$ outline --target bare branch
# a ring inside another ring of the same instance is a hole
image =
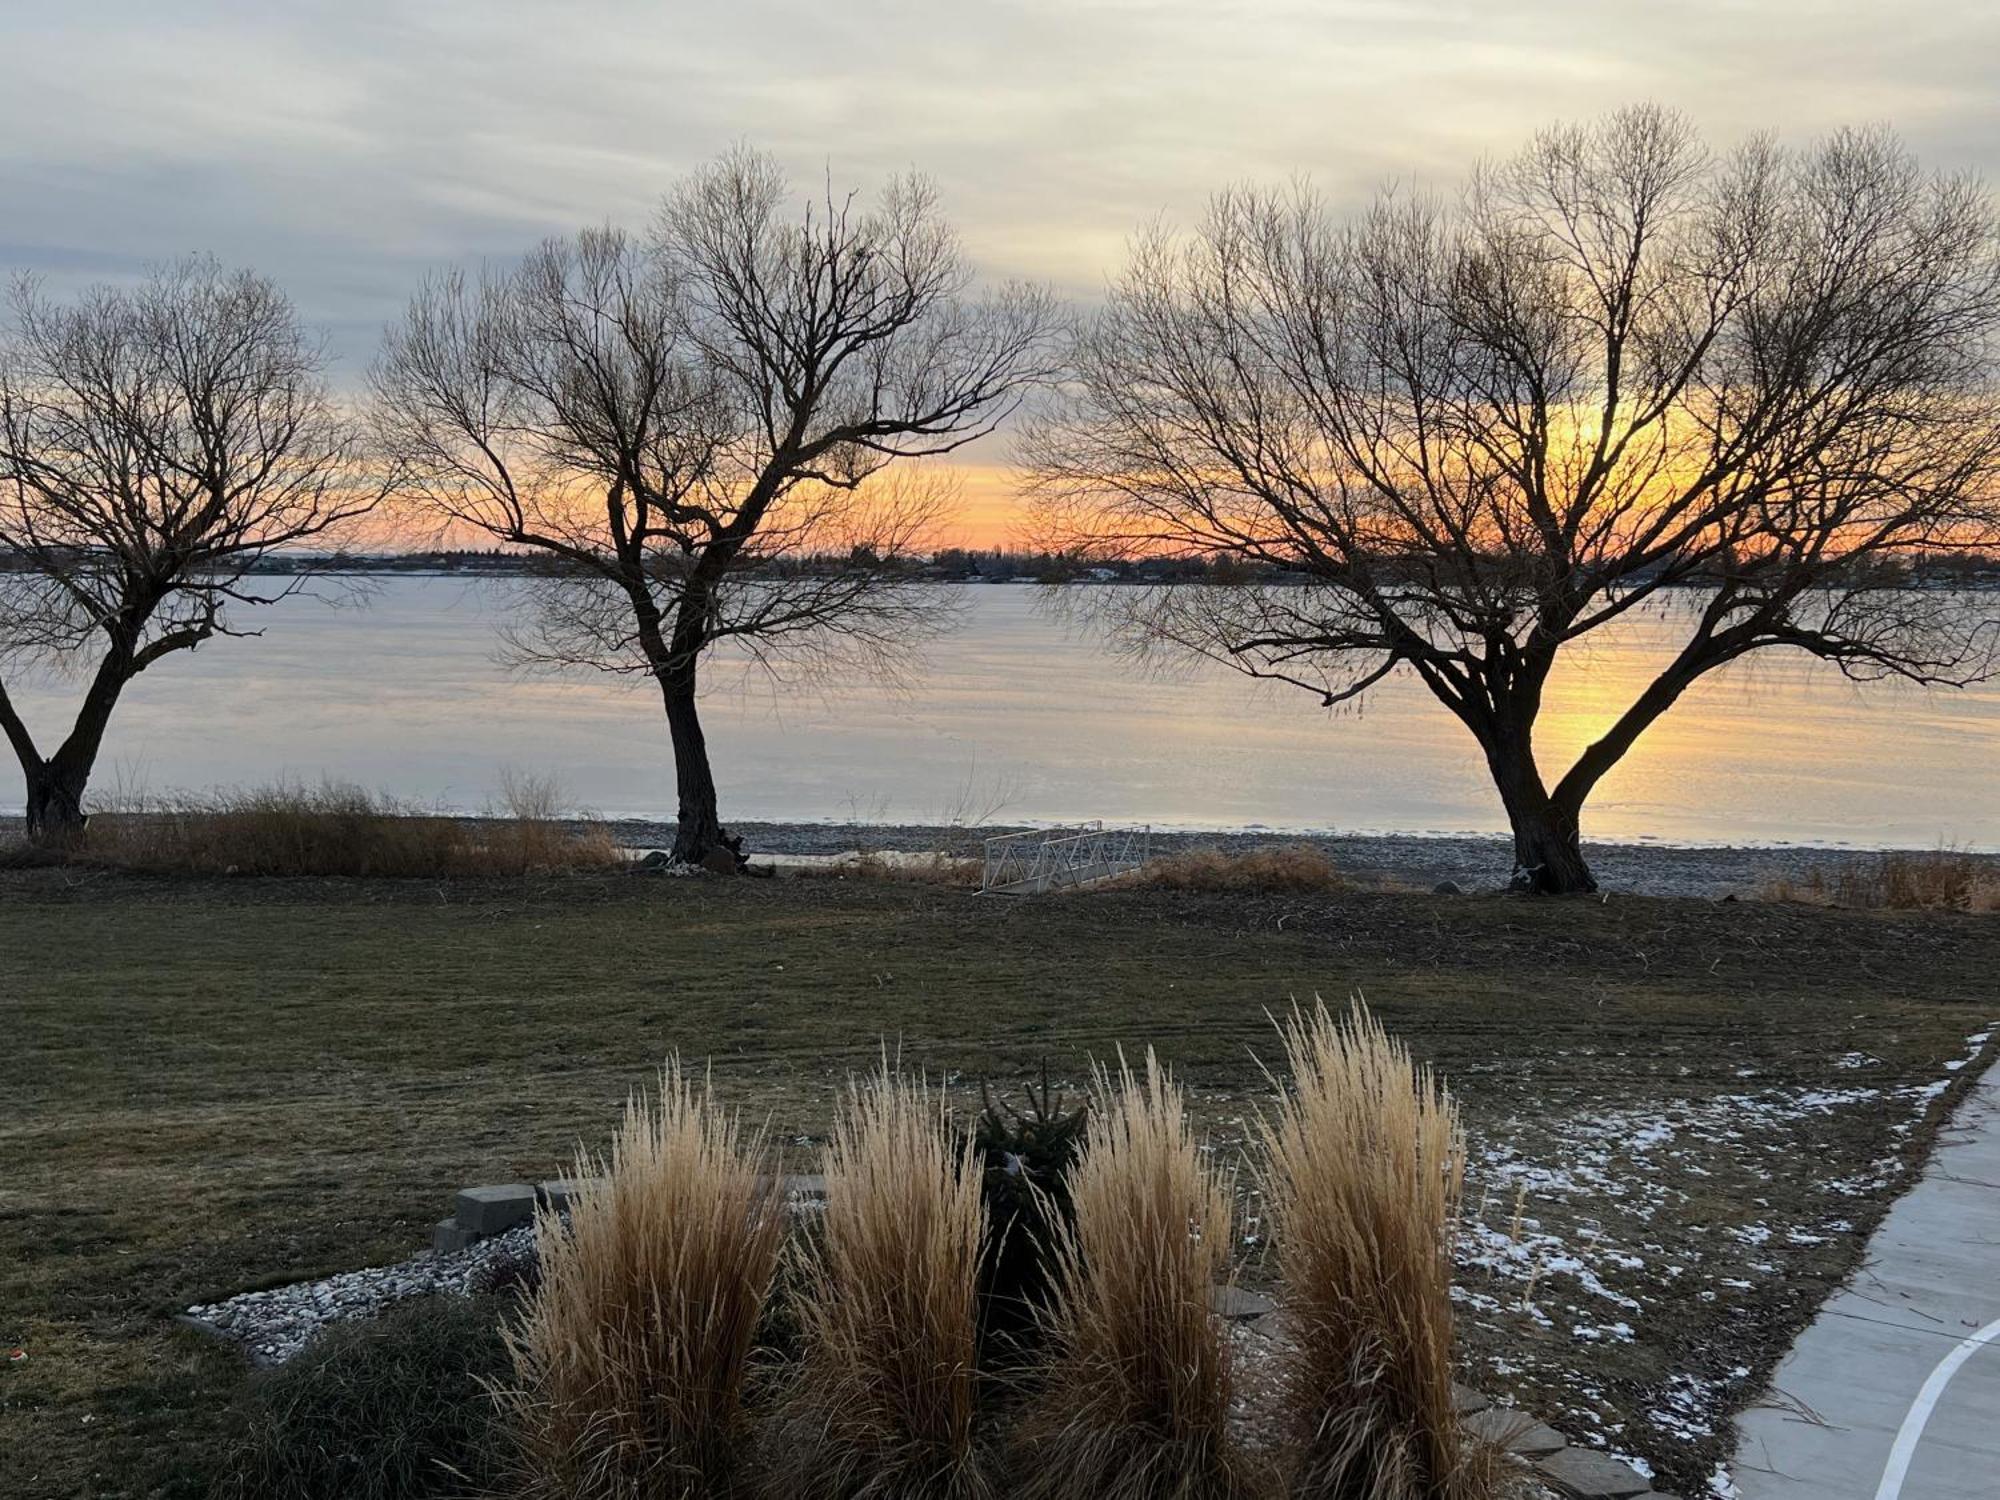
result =
[[[90,686],[69,737],[45,762],[23,732],[9,736],[29,778],[31,820],[52,776],[72,816],[112,707],[127,680],[172,653],[232,632],[225,606],[265,602],[240,584],[271,553],[332,535],[372,510],[394,477],[364,451],[357,428],[333,403],[322,377],[324,354],[279,289],[261,277],[198,257],[163,268],[132,289],[99,287],[66,304],[53,301],[28,277],[13,285],[11,326],[0,361],[0,662],[62,661],[90,670]]]
[[[2000,542],[2000,241],[1992,198],[1969,180],[1925,175],[1886,133],[1842,133],[1797,156],[1760,141],[1718,160],[1677,116],[1646,107],[1541,135],[1519,158],[1482,171],[1455,204],[1387,197],[1354,222],[1336,222],[1310,194],[1224,193],[1193,234],[1146,233],[1102,312],[1075,339],[1072,377],[1029,429],[1024,452],[1049,545],[1104,553],[1236,556],[1281,579],[1240,604],[1153,599],[1150,616],[1119,627],[1338,699],[1398,668],[1416,673],[1474,733],[1520,829],[1551,818],[1572,847],[1576,813],[1594,782],[1691,681],[1756,649],[1803,649],[1854,675],[1966,684],[1996,669],[1994,612],[1980,595],[1917,595],[1899,563]],[[1700,591],[1689,647],[1549,792],[1534,761],[1531,731],[1560,648],[1673,589]]]
[[[893,670],[899,652],[941,629],[950,613],[906,564],[940,497],[933,489],[894,483],[882,471],[899,460],[941,456],[993,429],[1052,367],[1048,294],[1019,286],[975,301],[968,267],[927,183],[893,181],[872,205],[831,196],[791,217],[788,186],[767,158],[739,151],[696,173],[667,197],[647,241],[608,228],[549,243],[519,266],[473,285],[455,274],[432,282],[391,332],[374,378],[382,440],[410,474],[406,497],[446,529],[470,529],[557,557],[564,567],[525,590],[508,643],[524,662],[649,675],[659,682],[673,734],[682,801],[681,857],[702,859],[722,836],[694,700],[700,659],[724,642],[774,671]]]

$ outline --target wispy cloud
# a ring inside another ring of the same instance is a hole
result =
[[[836,5],[579,3],[160,4],[122,0],[10,20],[0,67],[0,262],[68,279],[123,274],[145,262],[200,248],[275,274],[333,335],[350,370],[365,363],[377,332],[426,266],[514,254],[544,234],[607,219],[641,221],[672,177],[737,139],[775,150],[804,182],[866,183],[913,164],[937,177],[974,253],[992,274],[1033,276],[1089,296],[1136,224],[1161,212],[1185,218],[1223,183],[1308,173],[1330,194],[1360,196],[1390,177],[1449,183],[1480,153],[1509,147],[1538,125],[1650,97],[1687,109],[1721,142],[1764,127],[1798,139],[1843,121],[1892,120],[1930,161],[1990,169],[2000,163],[2000,104],[1985,74],[2000,51],[2000,10],[1983,0],[1895,8],[1873,1],[1637,6],[1561,0],[1515,3],[1229,3],[1225,0],[1048,0],[963,6],[856,0]]]

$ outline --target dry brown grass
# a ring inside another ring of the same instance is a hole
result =
[[[615,866],[621,858],[607,829],[564,822],[549,783],[509,781],[505,816],[469,819],[426,813],[355,786],[327,782],[317,787],[283,783],[266,787],[159,799],[129,798],[91,816],[79,858],[123,868],[194,873],[296,876],[421,877],[512,875]]]
[[[1272,1114],[1259,1118],[1266,1191],[1289,1328],[1281,1379],[1290,1428],[1286,1450],[1289,1490],[1293,1495],[1364,1500],[1480,1500],[1495,1493],[1500,1470],[1493,1452],[1464,1438],[1452,1400],[1452,1249],[1466,1149],[1454,1104],[1426,1067],[1418,1067],[1357,1000],[1344,1022],[1336,1022],[1322,1002],[1308,1015],[1295,1008],[1281,1032],[1292,1080]]]
[[[1019,1492],[1043,1500],[1127,1500],[1232,1496],[1246,1491],[1246,1469],[1227,1432],[1233,1384],[1228,1339],[1210,1303],[1212,1287],[1228,1278],[1233,1242],[1233,1186],[1212,1169],[1190,1133],[1182,1093],[1149,1050],[1142,1084],[1121,1059],[1116,1081],[1100,1070],[1089,1135],[1071,1178],[1075,1228],[1060,1238],[1058,1288],[1048,1319],[1045,1379],[1020,1422]]]
[[[662,1070],[658,1103],[641,1096],[630,1102],[607,1164],[580,1152],[575,1175],[586,1182],[573,1202],[568,1226],[546,1209],[536,1221],[541,1280],[508,1338],[516,1376],[499,1397],[514,1437],[519,1493],[568,1500],[705,1496],[729,1492],[747,1448],[742,1403],[760,1316],[778,1265],[787,1219],[761,1133],[744,1139],[735,1117],[718,1106],[706,1081],[696,1085],[674,1060]]]
[[[1184,891],[1325,892],[1347,889],[1349,881],[1321,850],[1306,844],[1284,844],[1232,854],[1213,848],[1197,849],[1152,860],[1136,873],[1121,879],[1120,884]]]
[[[985,1497],[993,1492],[975,1445],[977,1272],[987,1226],[972,1143],[953,1144],[942,1096],[895,1070],[885,1058],[881,1071],[854,1089],[825,1154],[827,1205],[821,1242],[806,1253],[805,1296],[799,1309],[804,1354],[771,1445],[772,1494],[789,1497]]]
[[[1948,847],[1925,853],[1894,851],[1846,860],[1829,868],[1814,869],[1804,877],[1773,876],[1760,883],[1759,899],[1867,909],[1954,910],[1981,913],[2000,913],[2000,861]]]
[[[933,885],[956,888],[976,888],[981,881],[981,861],[933,851],[912,857],[892,858],[879,852],[864,852],[857,858],[826,867],[824,873],[834,877]]]

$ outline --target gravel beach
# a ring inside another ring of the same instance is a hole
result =
[[[1203,830],[1154,829],[1151,846],[1156,854],[1211,847],[1233,852],[1298,842],[1313,845],[1364,884],[1393,883],[1426,889],[1449,880],[1470,891],[1503,889],[1512,871],[1511,841],[1501,835],[1360,832],[1270,829]],[[1754,894],[1762,882],[1777,876],[1798,882],[1817,870],[1830,872],[1847,861],[1883,851],[1820,845],[1691,846],[1662,843],[1585,843],[1585,852],[1604,892],[1717,900]],[[731,821],[749,856],[828,856],[854,852],[942,853],[976,857],[985,838],[1029,830],[1025,824],[981,826],[799,821]],[[605,821],[618,845],[640,851],[670,848],[675,826],[666,820],[615,818]],[[0,815],[0,845],[21,837],[19,816]],[[1983,855],[2000,868],[2000,853]]]
[[[1365,882],[1394,881],[1426,889],[1449,879],[1470,891],[1504,888],[1512,871],[1512,842],[1504,837],[1265,830],[1156,830],[1152,837],[1156,854],[1210,846],[1237,852],[1280,843],[1304,842],[1320,848],[1338,865]],[[1751,895],[1766,880],[1779,875],[1795,880],[1875,851],[1799,845],[1720,847],[1586,842],[1585,853],[1605,892],[1706,899]],[[858,850],[978,854],[983,838],[1024,830],[1017,826],[961,827],[844,823],[738,822],[731,825],[751,855],[828,855]],[[619,843],[636,848],[669,847],[674,833],[669,823],[621,820],[611,825]]]

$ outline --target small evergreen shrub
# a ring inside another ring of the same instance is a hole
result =
[[[982,1083],[982,1109],[974,1125],[974,1146],[981,1169],[982,1194],[991,1230],[980,1264],[982,1356],[1002,1362],[1033,1338],[1054,1286],[1059,1242],[1074,1220],[1069,1173],[1080,1153],[1089,1117],[1086,1100],[1069,1109],[1065,1096],[1052,1089],[1044,1067],[1039,1087],[1024,1087],[1020,1105],[998,1098]]]

